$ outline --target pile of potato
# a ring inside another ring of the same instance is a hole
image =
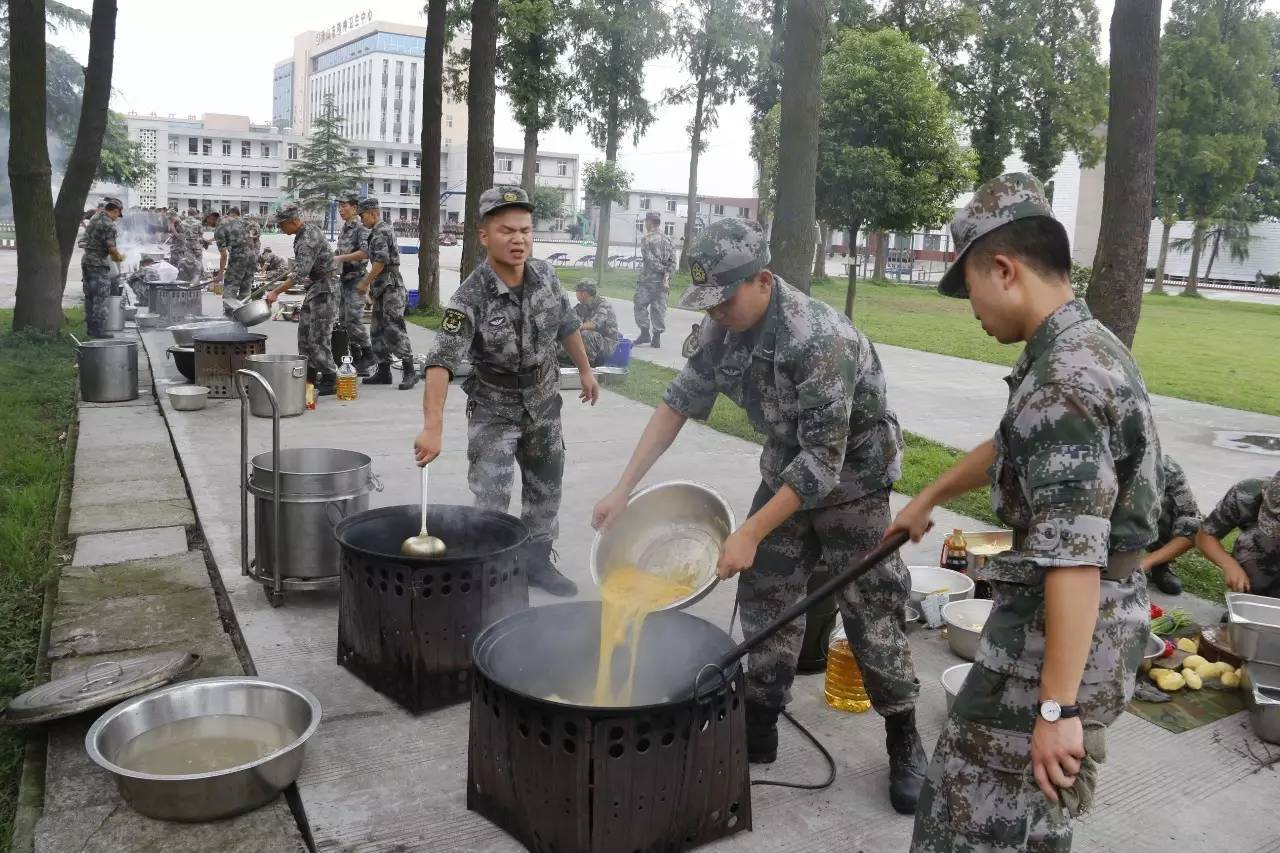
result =
[[[1242,680],[1242,671],[1224,662],[1210,662],[1198,654],[1198,645],[1194,639],[1182,638],[1177,641],[1177,648],[1183,651],[1192,652],[1183,662],[1181,671],[1153,666],[1148,667],[1148,674],[1159,689],[1167,693],[1175,692],[1185,687],[1192,690],[1199,690],[1209,681],[1218,680],[1223,688],[1238,688]]]

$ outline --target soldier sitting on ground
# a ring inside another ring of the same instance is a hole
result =
[[[591,367],[599,366],[610,358],[618,344],[619,334],[617,319],[612,306],[607,299],[599,296],[596,282],[589,280],[583,280],[576,284],[575,291],[578,303],[573,309],[581,320],[580,332]],[[561,347],[558,360],[564,364],[572,364],[569,354]]]
[[[1280,597],[1280,470],[1269,479],[1255,478],[1241,481],[1231,488],[1204,521],[1196,538],[1196,545],[1223,573],[1227,586],[1234,592],[1251,592],[1258,595]],[[1227,552],[1221,541],[1236,528],[1240,533],[1231,552]]]
[[[1166,594],[1177,595],[1182,591],[1182,584],[1170,565],[1175,559],[1193,548],[1202,522],[1202,518],[1183,469],[1172,457],[1166,454],[1162,458],[1164,485],[1157,540],[1149,548],[1141,563],[1142,569],[1149,574],[1150,582]]]

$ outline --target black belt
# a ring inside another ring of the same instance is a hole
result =
[[[497,387],[512,390],[521,390],[536,387],[541,381],[545,372],[545,366],[529,368],[518,373],[503,373],[493,371],[476,363],[473,367],[475,372],[484,383]]]

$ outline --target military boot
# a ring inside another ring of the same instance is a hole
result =
[[[902,814],[914,814],[927,769],[927,757],[915,724],[915,714],[914,709],[885,717],[886,744],[890,765],[890,777],[889,792],[893,809]]]
[[[1182,591],[1182,583],[1169,564],[1165,563],[1151,568],[1150,579],[1161,592],[1171,595],[1179,595]]]
[[[318,375],[318,380],[315,386],[317,396],[324,396],[335,395],[337,390],[337,378],[336,374],[323,372]]]
[[[378,363],[370,350],[359,346],[351,346],[353,357],[354,366],[359,376],[364,377],[371,376]]]
[[[376,371],[373,375],[363,379],[361,384],[368,385],[388,385],[392,384],[391,370],[389,362],[380,362],[377,366]]]
[[[745,705],[747,746],[749,763],[758,763],[767,764],[772,763],[777,759],[778,740],[777,721],[780,710],[767,707],[760,703],[748,700]]]
[[[640,334],[634,342],[635,345],[639,345],[651,342],[650,332],[648,328],[642,328]]]
[[[577,584],[560,572],[554,564],[551,541],[530,542],[523,550],[523,564],[529,585],[538,587],[557,597],[571,597],[577,594],[578,590]]]
[[[652,335],[652,341],[651,346],[656,349],[660,347],[661,332],[654,331]]]
[[[417,383],[419,378],[412,357],[402,359],[402,369],[403,375],[402,380],[398,386],[398,390],[411,390]]]

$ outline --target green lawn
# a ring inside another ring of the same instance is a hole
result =
[[[55,568],[54,557],[60,545],[53,530],[58,493],[66,468],[65,443],[67,430],[75,411],[75,347],[65,338],[52,341],[11,334],[12,311],[0,311],[0,564],[0,637],[0,706],[31,686],[35,669],[44,586]],[[0,850],[8,850],[24,740],[15,729],[0,729]],[[73,330],[83,337],[83,318],[78,310],[73,318]]]
[[[1280,416],[1280,307],[1173,296],[1146,296],[1134,350],[1152,393]],[[859,282],[854,318],[858,326],[876,342],[1010,366],[1017,357],[1021,347],[1005,346],[986,336],[972,316],[968,302],[944,297],[931,290],[885,282]],[[611,297],[630,298],[634,290],[635,271],[608,271],[601,290]],[[845,281],[824,278],[814,283],[813,294],[843,311]],[[559,268],[560,279],[568,286],[594,273],[582,268]],[[673,283],[673,302],[689,285],[688,275],[681,273]]]

